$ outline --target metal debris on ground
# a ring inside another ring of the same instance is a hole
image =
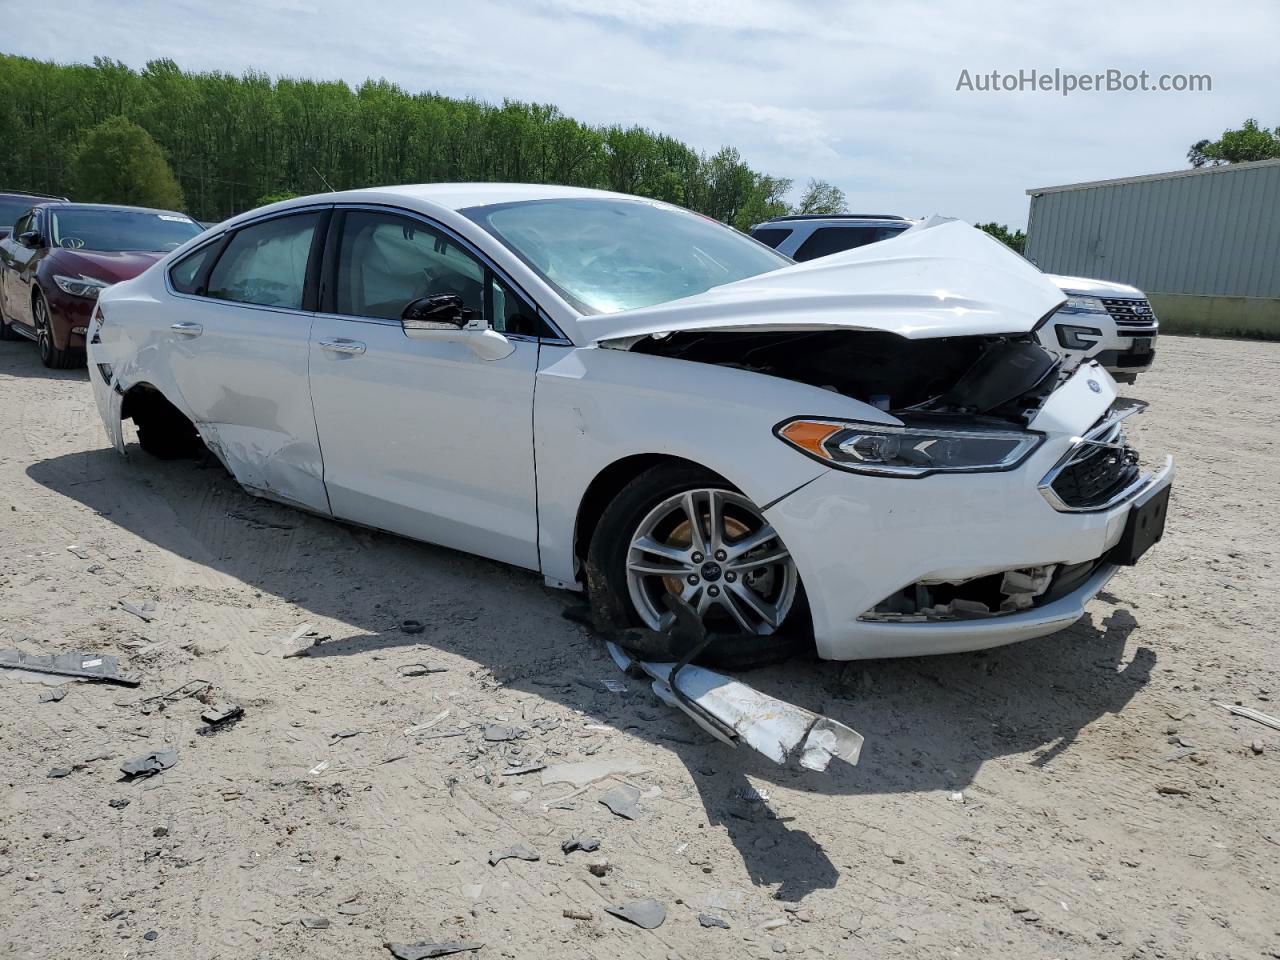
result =
[[[607,792],[599,798],[599,802],[604,805],[616,815],[629,820],[635,820],[642,816],[642,812],[637,805],[642,793],[636,788],[626,784],[622,784]]]
[[[136,703],[144,715],[163,710],[172,704],[188,698],[197,697],[209,690],[213,685],[210,681],[199,679],[193,679],[170,691],[144,698]]]
[[[505,859],[518,859],[533,862],[540,860],[540,855],[530,847],[522,843],[518,843],[501,850],[491,851],[489,858],[489,864],[493,866]]]
[[[403,633],[411,635],[420,634],[424,632],[425,626],[421,621],[414,619],[405,619],[400,625],[400,629]]]
[[[303,917],[300,921],[301,925],[308,929],[326,929],[330,927],[330,922],[327,918],[313,917]]]
[[[600,839],[592,837],[581,837],[576,835],[560,843],[562,852],[567,855],[575,851],[592,852],[599,850],[602,842]]]
[[[448,668],[432,666],[422,663],[411,663],[400,666],[397,669],[398,674],[403,677],[408,678],[416,677],[439,673],[447,672]]]
[[[126,761],[119,768],[126,778],[140,778],[153,776],[173,767],[177,762],[178,758],[177,751],[170,749],[162,749],[137,756]]]
[[[30,655],[17,650],[0,650],[0,668],[110,682],[133,687],[138,686],[141,681],[138,677],[121,674],[117,659],[112,656],[94,653],[75,652],[49,655]]]
[[[41,692],[38,697],[38,702],[44,703],[49,702],[58,702],[65,698],[67,691],[60,687],[55,687]]]
[[[281,658],[291,658],[309,655],[310,650],[325,641],[330,639],[330,635],[322,635],[316,631],[314,624],[307,622],[299,625],[290,636],[281,641]]]
[[[602,681],[603,688],[608,692],[618,694],[627,692],[628,688],[624,682],[614,679],[606,679]]]
[[[566,783],[580,789],[611,776],[635,775],[647,772],[650,768],[639,760],[629,757],[614,757],[552,765],[542,771],[541,784],[545,786],[556,783]]]
[[[666,907],[658,901],[650,899],[636,901],[616,907],[605,907],[606,912],[636,925],[644,929],[654,929],[662,925],[666,916]]]
[[[144,602],[140,608],[127,600],[119,600],[118,603],[119,608],[141,619],[145,622],[150,623],[156,619],[156,606],[154,602],[149,600]]]
[[[210,725],[215,726],[243,716],[244,711],[240,705],[224,701],[216,701],[201,713],[201,719]]]
[[[389,950],[397,960],[426,960],[461,953],[478,951],[483,947],[483,943],[456,941],[436,942],[438,943],[421,942],[413,944],[384,943],[384,947]]]
[[[1276,730],[1280,730],[1280,719],[1250,708],[1218,701],[1212,701],[1215,705],[1228,711],[1233,714],[1247,718]]]

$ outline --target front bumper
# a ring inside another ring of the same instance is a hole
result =
[[[997,646],[1052,633],[1073,624],[1118,568],[1103,558],[1120,541],[1131,508],[1171,484],[1174,472],[1172,462],[1121,502],[1095,512],[1057,512],[1036,487],[1063,451],[1049,443],[1018,469],[1004,473],[939,476],[905,481],[830,471],[765,511],[795,559],[808,597],[818,654],[826,659],[843,660],[950,653]],[[892,622],[859,619],[884,598],[919,581],[967,580],[1014,569],[1098,562],[1092,573],[1069,593],[1035,608],[977,619]]]

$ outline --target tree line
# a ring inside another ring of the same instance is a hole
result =
[[[635,125],[592,126],[578,122],[552,105],[506,101],[500,105],[427,93],[411,93],[385,80],[370,80],[353,87],[343,82],[270,77],[264,73],[187,72],[169,59],[149,61],[141,71],[105,57],[88,64],[59,64],[0,54],[0,187],[64,194],[76,199],[137,203],[138,185],[126,198],[121,180],[164,176],[145,142],[135,149],[146,156],[123,173],[136,128],[142,129],[168,161],[183,209],[199,220],[218,221],[275,197],[384,184],[448,181],[540,182],[601,188],[653,197],[685,206],[743,229],[767,218],[792,212],[839,212],[845,208],[845,195],[828,183],[810,181],[797,205],[787,204],[793,181],[753,170],[732,146],[708,155],[668,136]],[[102,161],[103,144],[110,144],[120,161]]]

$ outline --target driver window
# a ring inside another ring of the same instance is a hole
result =
[[[482,314],[484,307],[485,268],[467,252],[441,234],[411,219],[376,212],[348,211],[342,228],[335,274],[335,305],[337,314],[399,321],[405,306],[419,298],[451,293],[460,297],[465,306]]]

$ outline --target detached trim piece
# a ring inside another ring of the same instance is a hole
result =
[[[74,652],[54,655],[29,655],[17,650],[0,650],[0,668],[23,670],[40,673],[104,681],[135,687],[141,683],[138,677],[121,674],[117,658],[107,655]]]
[[[625,671],[638,670],[651,677],[653,690],[663,701],[684,711],[704,730],[733,747],[742,742],[778,764],[823,772],[834,756],[856,766],[865,738],[842,723],[772,697],[740,681],[701,667],[664,662],[636,661],[614,642],[607,643],[608,649],[616,664]]]

